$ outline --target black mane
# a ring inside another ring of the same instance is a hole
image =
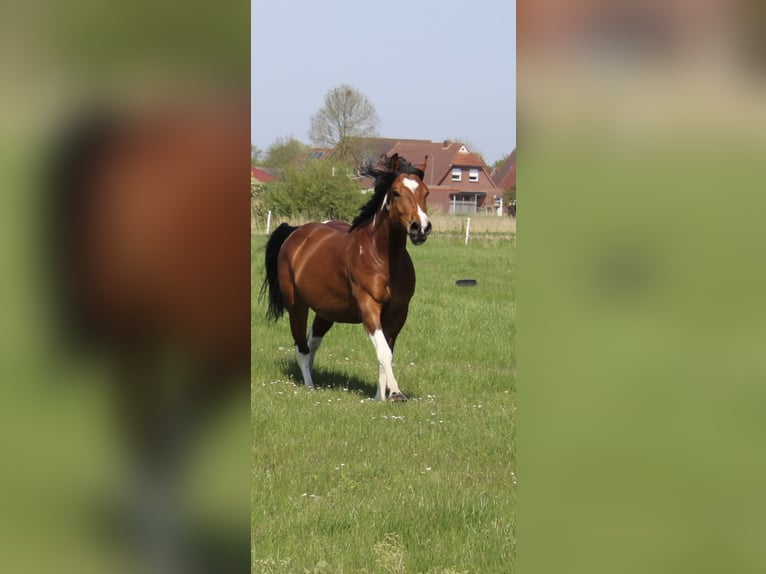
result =
[[[380,208],[391,185],[400,174],[410,174],[418,176],[422,180],[425,173],[396,154],[389,158],[382,154],[377,168],[373,166],[372,161],[368,160],[360,173],[365,177],[374,178],[374,192],[372,197],[365,205],[360,208],[359,213],[352,222],[351,231],[373,217]]]

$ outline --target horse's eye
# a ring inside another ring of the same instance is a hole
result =
[[[400,193],[394,190],[392,190],[393,197],[396,198],[400,197]]]

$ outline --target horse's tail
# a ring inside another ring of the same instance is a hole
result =
[[[293,227],[286,223],[283,223],[274,230],[267,242],[265,249],[265,266],[266,276],[261,288],[261,297],[268,291],[269,300],[268,304],[267,317],[271,320],[277,321],[284,313],[284,302],[279,284],[277,263],[279,252],[283,244],[286,240],[298,227]]]
[[[76,262],[81,259],[83,246],[77,231],[100,196],[91,182],[93,174],[109,156],[111,145],[121,134],[121,122],[106,110],[97,110],[80,114],[61,129],[46,154],[42,183],[44,187],[46,212],[43,227],[47,234],[43,243],[46,250],[45,259],[49,273],[47,284],[52,288],[50,292],[54,305],[55,334],[63,344],[89,346],[100,341],[98,324],[100,318],[81,289],[82,279],[77,274]]]

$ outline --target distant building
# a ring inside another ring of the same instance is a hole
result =
[[[363,138],[357,147],[358,161],[359,166],[366,160],[376,161],[382,156],[390,156],[396,153],[413,164],[419,164],[428,155],[427,169],[423,179],[431,192],[428,201],[429,209],[441,212],[457,214],[463,213],[494,212],[503,193],[492,178],[488,167],[481,156],[470,151],[464,143],[447,140],[440,142],[418,139],[376,138]],[[331,159],[334,154],[332,148],[310,148],[298,161]],[[374,182],[362,177],[361,182],[362,188],[371,188]]]
[[[516,188],[516,150],[514,149],[513,151],[500,166],[492,170],[491,176],[497,187],[500,191],[505,192]]]
[[[427,140],[380,138],[368,138],[368,149],[384,150],[377,156],[384,155],[389,157],[396,153],[411,163],[419,165],[427,155],[428,159],[424,180],[430,191],[428,203],[430,210],[448,213],[473,213],[494,209],[494,199],[498,192],[487,167],[481,156],[470,152],[463,143],[446,140],[442,142],[434,142]],[[369,187],[372,182],[365,182]]]
[[[272,170],[268,170],[264,168],[251,166],[251,179],[254,183],[259,184],[269,183],[277,178],[276,174],[274,174]]]

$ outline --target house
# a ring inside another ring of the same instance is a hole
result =
[[[306,152],[300,155],[297,159],[297,163],[299,164],[309,160],[328,160],[332,158],[335,149],[329,148],[309,148]]]
[[[491,176],[498,189],[504,193],[508,191],[516,188],[516,150],[514,149],[512,153],[506,157],[505,161],[491,172]]]
[[[497,187],[483,159],[478,155],[469,151],[464,143],[447,140],[437,142],[421,139],[371,138],[362,138],[358,147],[360,155],[359,165],[363,159],[376,160],[384,155],[389,157],[396,153],[411,163],[418,164],[428,155],[428,161],[424,181],[430,190],[429,209],[446,213],[473,213],[485,211],[494,211],[499,204],[503,190]],[[324,160],[331,158],[333,149],[311,148],[303,159],[310,158]],[[367,178],[361,178],[362,189],[370,189],[374,183]]]
[[[412,163],[419,164],[428,155],[428,161],[424,181],[430,190],[429,209],[446,213],[472,213],[495,209],[495,202],[502,194],[491,177],[488,169],[481,156],[470,152],[463,143],[446,140],[442,142],[415,142],[399,140],[386,155],[397,153]]]
[[[512,153],[506,157],[503,163],[492,171],[492,178],[506,203],[504,207],[511,216],[516,217],[516,148]]]
[[[270,182],[275,180],[278,176],[272,170],[268,170],[265,168],[251,166],[251,187],[256,188]]]

